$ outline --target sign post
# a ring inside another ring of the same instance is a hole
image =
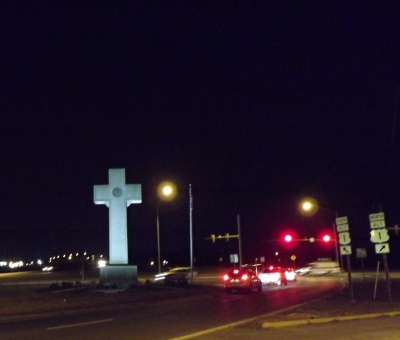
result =
[[[360,258],[361,260],[362,273],[363,281],[365,280],[364,269],[364,258],[368,257],[367,256],[367,252],[365,248],[357,248],[356,250],[357,258]]]
[[[389,245],[389,238],[388,230],[386,227],[384,212],[380,212],[378,213],[370,214],[369,217],[371,232],[370,231],[371,238],[371,242],[375,243],[375,250],[376,254],[382,254],[382,258],[383,260],[386,280],[387,286],[387,290],[388,298],[389,302],[392,302],[391,289],[388,265],[387,258],[386,254],[390,252]]]
[[[351,241],[349,229],[348,219],[346,215],[342,217],[336,217],[336,224],[338,235],[339,242],[340,246],[340,252],[341,256],[346,255],[346,261],[348,274],[348,278],[350,293],[351,298],[352,302],[355,302],[354,298],[354,294],[352,280],[351,269],[350,256],[352,253],[351,244],[350,246]]]

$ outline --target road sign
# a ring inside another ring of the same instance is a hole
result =
[[[369,217],[370,222],[378,221],[379,220],[383,220],[385,219],[384,214],[383,212],[379,212],[379,213],[370,214]]]
[[[350,244],[351,241],[350,234],[349,232],[342,232],[338,234],[339,241],[340,245],[346,245]]]
[[[371,237],[371,241],[375,243],[383,243],[388,241],[389,239],[388,229],[383,228],[381,229],[373,229],[370,233]]]
[[[349,225],[347,224],[340,224],[342,225],[337,225],[337,231],[340,232],[344,232],[349,231]]]
[[[356,250],[356,254],[357,258],[366,258],[367,256],[367,252],[365,248],[357,248]]]
[[[351,246],[349,245],[344,245],[340,246],[340,254],[343,255],[351,255],[352,253]]]
[[[230,263],[236,263],[240,262],[238,260],[238,255],[236,254],[230,254]]]
[[[356,250],[357,258],[361,259],[367,257],[367,249],[363,248],[357,248]]]
[[[389,245],[388,243],[382,243],[380,244],[375,244],[375,250],[376,254],[383,254],[388,253],[390,252]]]
[[[347,216],[342,216],[344,217],[337,217],[336,219],[336,223],[337,225],[344,224],[348,224],[348,220]]]
[[[370,225],[371,229],[384,228],[386,227],[385,220],[380,220],[376,221],[370,222]]]

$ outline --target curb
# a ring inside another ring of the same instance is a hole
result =
[[[327,317],[319,318],[305,319],[286,321],[267,322],[263,322],[261,328],[281,328],[285,327],[302,325],[311,324],[315,324],[326,323],[334,321],[345,321],[365,319],[372,318],[387,316],[391,317],[400,315],[400,311],[393,312],[379,313],[374,313],[358,315],[345,316]]]

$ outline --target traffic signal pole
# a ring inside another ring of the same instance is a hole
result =
[[[240,222],[240,215],[237,215],[237,221],[238,233],[238,237],[239,255],[239,267],[241,270],[242,266],[242,244],[241,239]]]
[[[211,233],[210,237],[204,239],[211,240],[214,244],[216,239],[226,239],[226,241],[229,241],[229,239],[234,238],[238,238],[238,242],[239,260],[239,267],[241,270],[243,263],[242,256],[242,249],[241,230],[240,219],[240,215],[237,215],[237,224],[238,234],[236,235],[231,235],[228,233],[227,232],[225,236],[212,234]]]

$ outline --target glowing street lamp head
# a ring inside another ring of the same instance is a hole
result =
[[[312,203],[309,201],[304,201],[302,204],[302,209],[305,211],[310,211],[313,207]]]
[[[173,188],[169,185],[167,185],[163,187],[162,190],[162,194],[165,196],[170,196],[173,192]]]
[[[318,209],[318,204],[314,199],[310,198],[304,198],[299,204],[299,209],[300,213],[306,216],[310,216],[314,215],[317,211]]]
[[[159,198],[164,201],[169,201],[174,199],[176,195],[177,191],[175,184],[171,182],[168,181],[160,183],[157,189],[157,193]]]

